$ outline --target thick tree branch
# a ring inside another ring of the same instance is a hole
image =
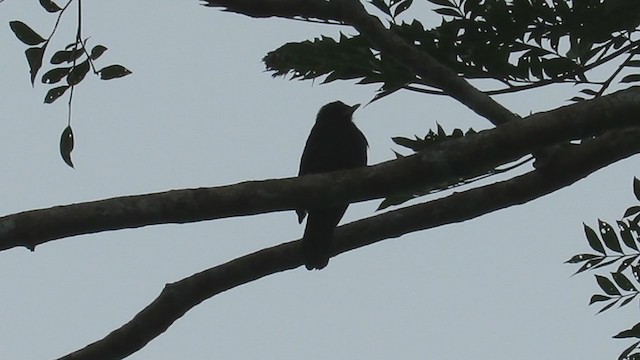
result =
[[[408,233],[466,220],[510,206],[525,203],[569,185],[597,170],[640,151],[640,127],[610,132],[580,145],[572,145],[565,150],[563,156],[547,166],[544,171],[536,170],[509,180],[454,194],[444,198],[382,214],[341,226],[336,230],[334,255],[390,238],[395,238]],[[175,321],[192,308],[207,299],[232,288],[275,273],[296,268],[302,265],[298,240],[258,251],[204,271],[166,286],[158,298],[138,314],[129,322],[100,340],[62,358],[61,360],[121,359],[137,351],[163,332]]]
[[[279,17],[290,18],[329,20],[340,21],[339,17],[335,10],[331,5],[329,1],[321,0],[263,0],[259,1],[251,0],[201,0],[202,5],[209,7],[224,7],[223,11],[234,12],[256,18]]]
[[[466,80],[425,52],[421,51],[415,46],[406,42],[402,37],[386,29],[378,18],[367,13],[362,4],[359,0],[335,0],[331,2],[336,4],[343,14],[343,21],[350,24],[362,35],[366,38],[378,49],[386,54],[391,56],[400,63],[412,71],[425,81],[440,89],[495,125],[499,125],[520,118],[514,114],[487,95],[469,84]]]
[[[511,122],[497,128],[445,142],[412,156],[361,169],[295,178],[247,182],[218,187],[169,191],[162,193],[121,197],[97,201],[22,212],[0,218],[0,250],[22,245],[32,250],[37,245],[56,239],[82,234],[168,223],[182,223],[287,210],[301,206],[370,200],[401,192],[427,188],[435,184],[450,183],[484,173],[500,165],[552,145],[603,133],[612,129],[640,125],[640,88],[632,88],[600,98],[571,105]]]
[[[230,11],[254,17],[262,17],[275,16],[287,18],[297,17],[336,20],[351,25],[362,35],[369,40],[373,47],[392,57],[432,86],[442,89],[446,93],[496,125],[502,124],[518,117],[484,93],[474,87],[450,69],[428,54],[408,43],[400,36],[386,29],[378,18],[368,13],[359,0],[263,0],[259,1],[245,0],[203,0],[204,5],[212,7],[224,7],[226,11]]]

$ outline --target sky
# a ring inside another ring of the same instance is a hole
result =
[[[587,358],[613,359],[631,343],[610,338],[637,322],[637,304],[595,316],[598,308],[586,306],[591,295],[599,291],[591,273],[570,277],[577,267],[562,263],[572,255],[588,251],[581,222],[596,226],[598,217],[613,223],[634,200],[631,186],[638,167],[637,156],[612,165],[567,188],[537,200],[471,220],[388,240],[332,258],[326,270],[309,272],[302,267],[235,288],[200,304],[130,359],[223,358],[248,359],[426,359],[492,358],[496,359]],[[91,43],[109,47],[99,64],[121,63],[134,72],[131,76],[107,82],[86,78],[73,94],[74,170],[63,164],[58,151],[59,136],[66,125],[66,97],[51,105],[41,103],[48,87],[30,84],[23,46],[9,29],[8,22],[19,19],[48,34],[55,19],[40,9],[37,1],[6,0],[0,4],[0,43],[2,50],[0,105],[0,166],[0,214],[126,195],[238,183],[242,181],[296,176],[302,149],[319,107],[329,102],[368,103],[377,88],[342,81],[328,84],[272,79],[260,59],[284,43],[351,31],[347,28],[276,19],[255,19],[200,6],[197,1],[83,2],[83,30]],[[86,346],[127,322],[159,294],[164,285],[254,251],[301,237],[303,230],[293,211],[180,225],[164,225],[66,238],[39,246],[34,253],[20,247],[0,253],[3,290],[0,294],[0,359],[54,359]],[[424,135],[438,123],[447,128],[488,128],[488,122],[449,98],[401,92],[356,111],[354,120],[370,141],[369,165],[394,158],[392,150],[404,151],[389,140],[395,136]],[[567,105],[576,88],[559,87],[495,98],[520,116]],[[342,223],[373,215],[379,200],[351,205]],[[57,42],[62,47],[73,39],[74,14],[64,16]],[[423,8],[412,9],[430,27],[440,22]]]

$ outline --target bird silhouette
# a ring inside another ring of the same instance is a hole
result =
[[[352,114],[361,105],[348,106],[340,101],[336,101],[323,106],[318,112],[316,121],[307,140],[300,163],[299,176],[342,170],[365,166],[367,162],[367,150],[368,144],[365,137],[352,121]],[[319,206],[307,209],[296,210],[300,224],[307,215],[307,222],[302,241],[302,250],[305,267],[309,270],[324,268],[328,263],[332,247],[333,233],[335,228],[347,209],[348,203],[325,207]]]

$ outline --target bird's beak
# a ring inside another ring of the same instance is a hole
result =
[[[349,112],[350,115],[354,113],[361,105],[362,104],[356,104],[352,106],[351,105]]]

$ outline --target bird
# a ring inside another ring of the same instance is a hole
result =
[[[349,106],[340,101],[335,101],[322,106],[317,115],[316,121],[305,144],[300,163],[299,176],[349,169],[366,166],[368,143],[364,135],[352,121],[352,115],[361,104]],[[308,270],[323,269],[328,263],[331,253],[334,230],[350,204],[346,203],[323,207],[318,205],[312,208],[296,210],[300,224],[307,215],[307,221],[302,241],[302,253],[305,266]]]

